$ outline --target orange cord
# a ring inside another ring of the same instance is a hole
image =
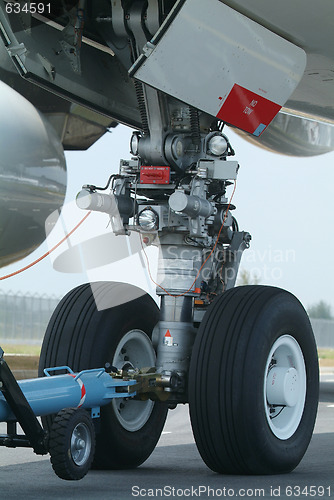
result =
[[[8,275],[1,277],[0,276],[0,281],[4,280],[19,274],[32,267],[41,261],[45,258],[55,250],[74,233],[79,227],[88,217],[91,213],[91,211],[89,211],[85,216],[68,234],[56,245],[50,250],[39,258],[30,264],[23,268]]]
[[[161,289],[168,295],[175,298],[184,296],[191,291],[197,280],[203,268],[215,250],[218,243],[221,232],[223,228],[228,215],[232,200],[235,193],[236,188],[237,184],[235,179],[234,183],[234,187],[229,203],[225,212],[224,218],[222,224],[218,233],[216,242],[208,256],[203,263],[198,272],[194,280],[189,289],[181,294],[175,295],[170,293],[163,287],[159,284],[155,282],[155,281],[152,277],[150,269],[149,260],[146,253],[145,248],[144,248],[141,235],[140,236],[141,245],[147,262],[147,268],[149,276],[151,280],[155,285]]]
[[[146,253],[143,243],[141,235],[140,236],[141,245],[147,262],[147,269],[151,280],[156,286],[165,291],[167,295],[174,297],[180,297],[184,296],[191,291],[204,266],[214,252],[219,240],[220,235],[225,223],[236,188],[236,180],[234,183],[234,188],[226,211],[223,219],[222,224],[218,233],[216,242],[208,256],[203,263],[198,272],[192,284],[187,291],[177,295],[171,294],[163,287],[160,284],[156,283],[151,274],[149,260]],[[88,217],[92,213],[90,210],[81,221],[57,244],[51,249],[39,258],[33,262],[23,268],[16,271],[8,275],[0,277],[0,281],[4,280],[19,274],[31,268],[44,259],[49,255],[55,250],[75,232]]]

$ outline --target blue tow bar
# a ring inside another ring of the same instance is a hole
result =
[[[76,374],[67,366],[44,369],[46,377],[19,381],[18,384],[29,404],[35,416],[44,416],[57,413],[62,409],[67,408],[77,408],[92,409],[92,417],[98,417],[100,407],[109,404],[113,398],[118,398],[131,397],[135,396],[136,392],[131,390],[131,386],[137,383],[135,380],[128,380],[116,379],[106,372],[104,368],[98,369],[84,370]],[[16,419],[10,407],[2,393],[0,391],[0,422],[7,422]],[[63,371],[65,370],[69,373],[61,375],[50,375],[50,372]]]
[[[0,434],[0,445],[13,448],[20,447],[26,447],[33,448],[34,452],[41,455],[49,453],[53,469],[60,478],[70,480],[81,479],[88,471],[93,461],[95,449],[95,427],[94,422],[100,415],[100,408],[109,403],[115,398],[128,398],[136,395],[135,385],[137,380],[120,378],[106,372],[104,368],[84,370],[76,374],[68,366],[63,366],[44,370],[45,377],[17,382],[14,376],[3,357],[4,353],[0,346],[0,422],[7,422],[7,434]],[[49,430],[43,429],[37,417],[56,414]],[[18,434],[16,424],[20,424],[24,434]],[[66,371],[65,375],[58,373]]]

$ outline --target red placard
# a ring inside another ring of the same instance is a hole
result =
[[[221,120],[237,127],[256,136],[262,135],[261,134],[280,110],[281,106],[235,83],[219,111],[216,117]]]
[[[140,173],[140,184],[170,184],[170,167],[162,166],[142,166]]]

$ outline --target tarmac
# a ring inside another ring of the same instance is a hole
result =
[[[6,500],[15,500],[22,497],[26,500],[114,500],[130,500],[134,498],[225,498],[233,497],[290,498],[334,498],[334,367],[321,368],[319,410],[313,437],[304,458],[296,469],[289,474],[268,476],[235,476],[219,475],[209,470],[203,462],[197,450],[192,434],[187,405],[180,405],[169,414],[164,430],[157,447],[149,459],[140,467],[133,470],[111,471],[90,471],[83,480],[71,482],[60,480],[53,472],[48,456],[38,457],[29,449],[14,449],[0,448],[0,498]],[[0,424],[0,433],[5,432],[6,424]]]

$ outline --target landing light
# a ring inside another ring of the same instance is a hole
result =
[[[226,152],[228,145],[226,140],[223,136],[219,135],[215,135],[209,140],[208,144],[208,148],[210,153],[215,156],[221,156]]]
[[[131,138],[130,145],[130,151],[132,155],[137,156],[138,154],[138,148],[140,136],[139,132],[134,132]]]
[[[150,231],[157,230],[159,225],[159,220],[158,215],[155,211],[150,208],[145,208],[139,213],[138,217],[138,221],[141,228],[147,231]]]

